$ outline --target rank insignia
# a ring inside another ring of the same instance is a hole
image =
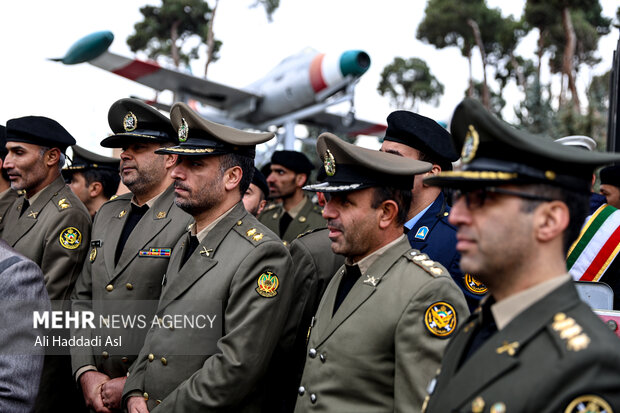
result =
[[[505,413],[506,411],[506,407],[505,403],[501,402],[499,402],[494,404],[493,404],[490,409],[490,413]]]
[[[156,215],[157,219],[161,219],[165,218],[167,214],[166,213],[165,211],[160,211],[159,213],[158,211],[157,217]]]
[[[78,248],[81,243],[82,237],[81,233],[77,228],[73,227],[68,227],[61,231],[59,238],[59,241],[62,247],[68,249],[74,249]]]
[[[70,207],[70,205],[66,200],[66,198],[62,198],[58,203],[58,204],[61,209],[65,209]]]
[[[181,123],[178,129],[178,136],[179,142],[186,142],[188,138],[189,128],[187,123],[185,119],[183,118],[182,117],[181,122]]]
[[[123,210],[119,213],[118,218],[122,218],[126,213],[126,210]]]
[[[469,129],[466,135],[462,149],[461,156],[461,160],[464,165],[472,161],[474,158],[479,145],[479,136],[476,130],[473,125],[469,125]]]
[[[573,399],[563,413],[613,413],[613,410],[609,403],[602,398],[598,396],[594,395],[584,395]]]
[[[571,351],[579,351],[587,348],[591,340],[587,334],[583,330],[581,326],[571,317],[566,316],[564,313],[557,313],[554,317],[554,321],[551,328],[559,334],[560,338],[566,341],[567,349]]]
[[[89,258],[91,263],[95,261],[97,253],[97,249],[95,248],[93,248],[90,253]]]
[[[134,131],[137,127],[138,122],[137,118],[132,112],[128,112],[123,119],[123,127],[126,132],[130,132]]]
[[[279,286],[279,281],[278,277],[274,273],[270,271],[266,271],[260,275],[257,281],[257,286],[256,290],[258,294],[264,297],[269,298],[273,297],[277,295],[277,290]]]
[[[429,228],[426,226],[421,226],[417,231],[414,237],[416,239],[425,240],[429,232]]]
[[[150,248],[146,250],[140,250],[139,252],[139,256],[158,257],[170,257],[171,253],[171,249],[169,248]]]
[[[472,293],[476,295],[485,295],[488,291],[487,287],[470,274],[466,273],[464,277],[464,283],[467,290]]]
[[[379,279],[378,279],[373,276],[367,275],[367,279],[363,282],[366,284],[369,284],[373,286],[374,287],[379,283]]]
[[[253,240],[259,242],[257,241],[263,240],[261,239],[265,236],[261,233],[259,233],[252,236],[252,238]]]
[[[442,301],[431,304],[426,310],[424,320],[425,325],[432,335],[442,338],[446,338],[452,335],[456,329],[457,325],[457,318],[456,313],[452,305]]]
[[[256,233],[257,231],[257,229],[256,228],[252,228],[250,229],[246,232],[246,234],[249,238],[250,237]]]
[[[336,162],[334,157],[332,153],[328,150],[326,150],[324,157],[324,165],[325,171],[328,176],[332,176],[335,174],[336,170]]]

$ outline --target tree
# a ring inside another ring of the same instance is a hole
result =
[[[377,89],[382,96],[388,96],[396,108],[415,110],[419,100],[437,105],[439,97],[444,93],[444,87],[430,71],[429,67],[424,60],[417,58],[411,58],[406,60],[397,56],[393,62],[385,67],[381,74],[381,79]]]

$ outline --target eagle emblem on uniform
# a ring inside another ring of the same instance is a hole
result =
[[[73,227],[68,227],[61,231],[59,238],[59,241],[62,247],[68,249],[74,249],[78,248],[81,243],[82,237],[81,233],[77,228]]]
[[[266,271],[260,275],[257,281],[257,286],[256,290],[258,294],[264,297],[269,298],[273,297],[277,295],[277,290],[279,286],[279,280],[276,274],[270,271]]]
[[[430,305],[425,312],[424,323],[430,333],[436,337],[445,338],[449,337],[456,331],[457,321],[456,311],[453,306],[446,302],[440,301],[441,302],[436,302]]]

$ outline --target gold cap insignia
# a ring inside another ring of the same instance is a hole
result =
[[[456,329],[457,325],[457,316],[453,306],[446,302],[440,301],[432,304],[426,309],[424,320],[425,325],[431,334],[437,337],[446,338],[452,335]]]
[[[583,395],[573,399],[563,413],[598,412],[613,413],[613,409],[607,401],[600,397],[595,395]]]
[[[132,112],[128,112],[125,116],[123,120],[123,125],[124,129],[126,132],[130,132],[134,131],[137,127],[138,122],[137,118]]]
[[[466,273],[464,277],[465,285],[466,289],[470,292],[477,295],[482,295],[487,294],[488,290],[486,286],[475,278],[475,277],[468,273]]]
[[[185,119],[181,117],[181,124],[179,125],[178,132],[178,136],[179,142],[186,142],[188,138],[189,128],[187,123]]]
[[[328,176],[332,176],[335,174],[336,170],[336,163],[335,159],[333,155],[328,148],[325,153],[324,160],[324,166],[326,173]]]
[[[260,275],[257,281],[258,286],[256,289],[257,293],[263,297],[269,298],[273,297],[277,295],[277,290],[279,286],[279,281],[278,277],[274,273],[270,271],[266,271]]]
[[[60,232],[59,239],[60,244],[63,248],[72,250],[77,248],[81,245],[82,236],[80,232],[77,228],[73,227],[69,227],[64,229]]]
[[[479,145],[479,136],[473,125],[469,125],[469,130],[466,135],[465,139],[461,153],[461,160],[464,165],[472,161],[474,158]]]

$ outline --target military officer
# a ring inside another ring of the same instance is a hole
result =
[[[259,169],[255,167],[251,183],[245,193],[242,200],[247,211],[255,217],[262,212],[267,203],[267,198],[269,194],[268,186],[265,177]]]
[[[606,199],[606,203],[616,208],[620,208],[620,165],[612,165],[602,169],[600,172],[600,192]]]
[[[178,154],[179,160],[172,172],[175,183],[175,203],[195,218],[195,225],[175,246],[166,274],[157,312],[158,318],[167,319],[180,315],[212,313],[214,307],[220,310],[219,337],[214,337],[210,328],[152,328],[126,382],[123,397],[130,413],[149,410],[167,412],[220,411],[246,412],[258,410],[262,400],[269,397],[273,389],[270,383],[262,379],[269,365],[289,307],[292,291],[290,254],[280,239],[245,210],[241,199],[251,181],[256,144],[272,139],[273,133],[250,133],[211,122],[202,118],[184,103],[175,103],[171,111],[171,120],[179,135],[180,145],[158,150],[162,154]]]
[[[9,208],[20,195],[20,191],[11,188],[10,181],[6,170],[2,168],[7,152],[6,148],[5,127],[0,124],[0,234],[2,233],[4,218]]]
[[[452,118],[451,131],[457,147],[462,147],[463,170],[446,171],[425,180],[427,184],[457,189],[449,219],[457,228],[457,248],[461,254],[461,267],[464,272],[475,273],[489,289],[489,295],[481,305],[481,309],[464,322],[446,350],[439,375],[428,387],[430,397],[425,412],[614,412],[620,405],[620,349],[617,338],[581,300],[566,270],[564,257],[569,246],[577,236],[587,212],[592,173],[597,166],[619,160],[620,154],[589,152],[552,143],[514,128],[491,115],[477,101],[466,99],[456,109]]]
[[[86,260],[72,296],[74,310],[91,310],[91,301],[100,302],[110,301],[125,305],[122,310],[130,314],[143,312],[140,300],[159,300],[161,282],[175,243],[193,221],[191,217],[174,205],[174,188],[170,172],[176,161],[176,155],[157,155],[154,151],[162,146],[177,144],[177,136],[168,118],[152,107],[136,99],[120,99],[111,105],[108,115],[109,124],[114,134],[102,140],[102,147],[119,147],[123,149],[120,156],[121,179],[131,192],[117,197],[103,205],[95,217],[89,256]],[[123,385],[130,365],[134,361],[141,346],[115,348],[105,345],[101,347],[74,348],[72,352],[72,368],[87,403],[95,411],[119,410]],[[126,343],[143,343],[147,328],[124,331]],[[72,333],[77,336],[88,335],[87,331],[78,328]],[[131,303],[136,303],[136,310],[132,311]]]
[[[92,218],[103,204],[116,194],[120,180],[119,169],[120,159],[100,155],[87,150],[77,145],[72,146],[73,156],[71,165],[62,169],[63,176],[71,189],[87,208]]]
[[[70,295],[88,251],[91,221],[88,212],[82,203],[65,184],[61,172],[65,157],[64,153],[68,146],[75,144],[75,140],[63,126],[50,118],[38,116],[27,116],[9,120],[6,129],[6,147],[8,151],[3,167],[7,171],[13,189],[25,191],[25,196],[16,199],[7,213],[2,237],[13,248],[39,265],[45,277],[46,288],[54,310],[68,309]],[[40,388],[35,405],[35,411],[60,411],[65,410],[78,411],[84,407],[71,379],[70,360],[68,356],[54,356],[48,351],[45,361]]]
[[[321,214],[321,208],[315,205],[311,201],[304,193],[302,187],[308,183],[310,173],[314,166],[303,153],[289,150],[275,151],[271,158],[270,173],[266,178],[269,186],[270,197],[281,199],[283,203],[270,205],[259,215],[258,219],[281,238],[287,244],[293,241],[298,235],[312,229],[326,226]]]
[[[422,405],[426,386],[439,365],[447,340],[454,332],[461,318],[469,314],[463,294],[454,283],[445,268],[410,246],[403,229],[410,201],[414,175],[430,170],[432,164],[363,148],[344,142],[334,135],[325,133],[318,137],[317,152],[323,160],[327,175],[326,182],[305,187],[309,190],[325,192],[327,200],[323,213],[326,218],[332,252],[345,256],[345,264],[331,280],[321,300],[309,333],[308,349],[295,412],[414,411]]]
[[[432,163],[433,169],[415,178],[413,187],[411,204],[405,225],[407,236],[413,248],[425,253],[432,259],[438,261],[446,268],[465,295],[470,311],[474,310],[486,292],[486,288],[469,274],[463,274],[459,267],[460,256],[456,249],[456,228],[448,222],[449,207],[443,192],[440,188],[425,185],[422,181],[424,177],[434,175],[446,170],[452,170],[452,163],[459,158],[453,146],[449,132],[432,119],[409,111],[400,110],[391,113],[387,119],[387,127],[381,151]]]

